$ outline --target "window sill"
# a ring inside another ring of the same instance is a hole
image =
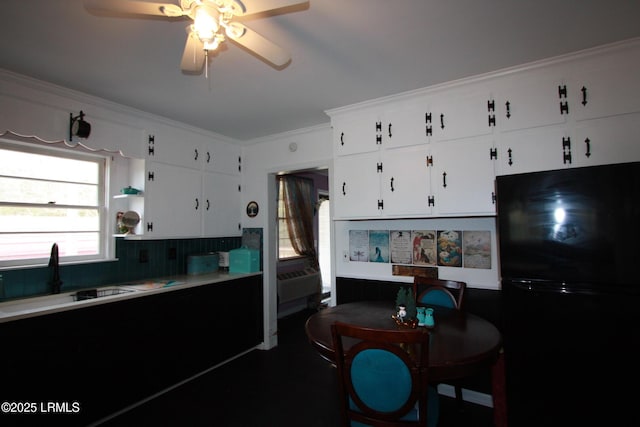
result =
[[[61,267],[62,266],[72,265],[91,264],[107,262],[117,262],[119,258],[103,258],[105,259],[85,260],[78,261],[60,262]],[[0,266],[0,271],[2,271],[28,269],[48,267],[48,261],[47,263],[35,264],[16,265],[10,266]]]

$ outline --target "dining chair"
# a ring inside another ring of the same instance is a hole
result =
[[[419,276],[414,277],[414,293],[416,296],[416,304],[420,305],[439,306],[455,309],[462,310],[463,306],[466,287],[466,282],[450,280],[445,280]],[[463,404],[462,387],[459,381],[453,381],[452,384],[454,388],[456,403],[459,409],[463,409]]]
[[[418,426],[437,426],[439,412],[439,404],[437,390],[428,384],[429,332],[424,329],[381,330],[361,327],[336,321],[331,327],[339,389],[341,423],[343,427],[351,427],[371,425],[379,427]]]
[[[440,279],[419,276],[415,276],[413,284],[413,289],[416,299],[416,303],[443,306],[449,308],[453,308],[461,310],[463,306],[466,287],[466,282]]]

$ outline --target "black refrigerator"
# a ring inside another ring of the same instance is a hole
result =
[[[498,236],[502,297],[508,421],[509,427],[550,426],[621,426],[640,425],[640,332],[640,162],[566,169],[496,177]]]

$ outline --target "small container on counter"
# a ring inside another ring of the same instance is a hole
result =
[[[214,252],[208,253],[191,255],[187,257],[187,275],[193,275],[204,274],[213,272],[218,271],[219,267],[219,258],[218,253]]]

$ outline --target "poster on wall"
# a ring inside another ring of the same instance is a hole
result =
[[[412,260],[412,243],[410,231],[390,231],[390,241],[391,261],[392,263],[411,264]]]
[[[387,230],[382,231],[376,230],[369,230],[369,262],[388,263],[389,261],[389,231]]]
[[[438,231],[437,249],[438,253],[437,260],[437,265],[451,267],[462,267],[462,232],[454,230],[446,230],[442,231]]]
[[[466,268],[491,269],[491,236],[490,231],[463,231],[463,261],[465,269]]]
[[[349,260],[357,262],[367,262],[369,257],[368,255],[369,247],[369,236],[367,230],[349,230]]]
[[[436,257],[437,251],[436,234],[436,230],[414,230],[411,234],[413,257],[413,263],[417,265],[428,265],[435,266],[437,258]]]

